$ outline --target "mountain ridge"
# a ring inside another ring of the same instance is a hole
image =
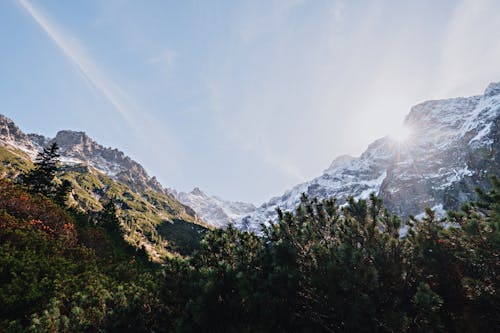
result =
[[[371,192],[378,194],[392,212],[404,218],[421,213],[426,206],[442,209],[457,209],[460,203],[474,199],[473,186],[488,186],[487,174],[499,174],[500,159],[497,148],[499,140],[500,83],[490,83],[482,95],[425,101],[412,107],[403,124],[411,130],[410,137],[403,143],[387,135],[371,143],[359,157],[344,155],[336,157],[322,175],[293,187],[282,195],[274,197],[258,207],[247,203],[227,201],[216,196],[208,196],[197,187],[190,192],[181,192],[163,187],[154,177],[150,177],[142,166],[117,149],[106,148],[94,141],[84,132],[64,130],[58,132],[53,139],[36,134],[25,134],[9,119],[0,114],[0,139],[7,143],[17,144],[18,148],[33,156],[42,146],[55,142],[59,144],[63,162],[68,165],[88,165],[129,186],[135,191],[153,190],[180,202],[192,213],[213,226],[222,227],[232,223],[239,228],[257,231],[261,224],[273,219],[277,207],[289,211],[298,204],[302,193],[318,198],[337,197],[342,205],[350,194],[357,198],[367,198]]]
[[[410,215],[417,215],[427,207],[435,208],[442,212],[446,209],[457,209],[460,203],[475,199],[474,188],[478,186],[486,188],[490,185],[486,176],[500,174],[500,157],[498,153],[500,120],[500,83],[490,83],[482,95],[426,101],[418,104],[411,108],[404,121],[404,125],[411,130],[410,136],[404,143],[388,136],[376,140],[357,158],[340,156],[335,159],[322,175],[293,187],[282,195],[274,197],[260,206],[257,210],[235,222],[239,229],[258,231],[261,223],[267,223],[276,217],[275,210],[279,207],[283,210],[293,210],[300,201],[302,193],[321,199],[334,196],[339,199],[340,204],[345,203],[346,198],[351,195],[357,198],[367,198],[372,191],[382,198],[389,210],[405,219]]]
[[[208,223],[216,227],[224,227],[231,223],[235,223],[239,219],[254,211],[257,207],[250,203],[228,201],[215,196],[209,196],[197,187],[195,187],[191,192],[178,192],[174,190],[170,190],[180,202],[194,209],[200,218],[201,218]]]
[[[191,208],[182,204],[153,177],[149,176],[143,167],[119,150],[104,147],[89,137],[85,132],[64,130],[57,133],[56,137],[50,138],[36,134],[26,134],[10,119],[0,114],[0,155],[2,159],[0,167],[0,176],[14,179],[31,168],[38,153],[44,146],[57,142],[62,166],[57,181],[68,180],[72,185],[72,191],[68,200],[69,204],[92,215],[103,208],[103,200],[112,199],[118,208],[122,227],[126,233],[125,238],[133,245],[139,248],[144,247],[154,260],[160,260],[166,253],[166,248],[175,252],[183,251],[187,248],[193,249],[194,243],[190,245],[190,239],[198,239],[206,229],[205,225]],[[182,248],[175,244],[176,240],[187,246]]]

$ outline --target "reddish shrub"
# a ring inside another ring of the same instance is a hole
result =
[[[77,238],[77,233],[73,223],[71,217],[58,206],[49,199],[37,194],[31,194],[20,188],[5,180],[0,180],[0,210],[3,210],[10,215],[18,219],[25,221],[30,225],[35,228],[42,230],[48,234],[56,236],[65,240],[69,245],[76,244]]]

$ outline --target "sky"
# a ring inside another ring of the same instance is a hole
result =
[[[0,4],[0,113],[10,117],[27,133],[33,132],[52,137],[61,129],[82,130],[102,145],[118,148],[140,163],[166,187],[184,191],[199,187],[207,193],[231,200],[259,204],[299,183],[320,175],[337,155],[347,154],[357,156],[375,139],[400,131],[405,116],[413,105],[426,100],[481,94],[488,83],[500,81],[500,1],[496,0],[392,0],[270,0],[212,1],[194,0],[172,1],[96,0],[74,1],[44,0],[2,0]]]

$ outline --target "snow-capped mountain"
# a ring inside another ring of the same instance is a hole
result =
[[[492,83],[486,89],[483,95],[466,98],[456,98],[424,102],[412,108],[404,123],[412,135],[402,143],[388,136],[373,142],[360,157],[342,156],[334,160],[329,168],[319,177],[296,186],[279,197],[273,198],[268,202],[259,207],[256,211],[237,221],[236,225],[242,229],[257,230],[260,223],[267,222],[275,217],[275,209],[279,207],[284,210],[293,210],[299,202],[302,193],[318,198],[337,197],[341,205],[349,194],[364,199],[372,192],[378,194],[392,212],[404,217],[421,213],[426,206],[442,209],[456,209],[463,202],[473,199],[475,186],[485,187],[489,185],[487,176],[491,174],[500,175],[499,137],[500,117],[500,83]]]
[[[474,199],[475,186],[486,187],[490,184],[486,176],[493,174],[500,175],[499,137],[500,117],[500,83],[492,83],[486,89],[483,95],[466,98],[456,98],[424,102],[412,108],[404,123],[411,133],[410,137],[404,141],[398,141],[388,136],[377,140],[370,145],[362,155],[356,158],[346,155],[336,158],[322,175],[310,181],[300,184],[257,208],[250,204],[226,201],[214,196],[208,196],[197,188],[187,194],[164,189],[154,177],[150,177],[141,165],[116,149],[106,148],[92,140],[83,132],[59,131],[54,139],[35,134],[25,134],[9,119],[0,114],[0,144],[14,146],[34,157],[42,147],[53,142],[59,143],[62,162],[70,165],[81,164],[88,165],[129,186],[135,191],[141,192],[150,189],[170,196],[174,195],[181,203],[192,208],[198,216],[208,223],[218,227],[233,223],[241,229],[258,230],[259,225],[275,218],[275,209],[293,210],[299,202],[302,193],[318,198],[337,197],[341,205],[350,194],[358,198],[367,198],[372,191],[378,194],[392,212],[404,217],[421,213],[426,206],[441,210],[458,208],[460,203]]]
[[[0,114],[0,145],[12,146],[26,152],[33,160],[41,149],[55,142],[59,145],[60,160],[63,164],[71,168],[91,167],[114,179],[127,185],[135,192],[142,193],[147,190],[152,190],[177,200],[184,205],[189,214],[195,214],[206,222],[217,227],[222,227],[247,215],[257,209],[254,205],[245,203],[225,201],[217,197],[206,195],[197,188],[187,194],[164,188],[154,177],[150,177],[142,166],[118,150],[104,147],[93,140],[84,132],[64,130],[58,132],[54,138],[50,138],[37,134],[24,134],[12,120]]]
[[[29,136],[22,132],[14,122],[10,119],[0,114],[0,145],[4,146],[9,145],[15,146],[29,155],[34,158],[38,152],[37,147],[32,141]]]
[[[119,150],[104,147],[93,140],[84,132],[64,130],[58,132],[54,138],[48,138],[42,135],[36,134],[26,134],[22,132],[12,120],[0,114],[0,143],[14,146],[26,152],[30,157],[34,158],[43,147],[56,142],[60,148],[61,162],[67,165],[87,165],[92,167],[115,179],[128,185],[135,191],[139,192],[149,189],[166,194],[168,193],[155,178],[149,176],[143,167]]]
[[[9,119],[0,114],[0,154],[2,158],[0,165],[0,178],[14,179],[31,168],[31,163],[43,147],[55,142],[59,145],[60,160],[64,166],[57,178],[69,181],[72,189],[67,198],[67,203],[76,209],[80,209],[92,216],[103,208],[104,199],[112,199],[118,208],[118,217],[121,223],[125,240],[138,249],[145,249],[154,260],[160,261],[170,251],[190,251],[190,242],[199,239],[206,230],[194,211],[177,200],[152,177],[148,175],[142,166],[120,151],[102,146],[82,132],[68,131],[59,131],[54,139],[35,134],[25,134]]]
[[[202,220],[216,227],[224,227],[230,223],[233,223],[256,210],[256,207],[252,204],[240,202],[232,202],[223,200],[215,196],[209,196],[197,188],[188,193],[171,191],[181,203],[192,208]]]

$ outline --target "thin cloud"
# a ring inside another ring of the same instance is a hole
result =
[[[78,72],[85,82],[102,95],[121,115],[126,121],[130,123],[130,116],[127,109],[131,103],[128,97],[120,88],[117,84],[105,76],[89,58],[85,54],[82,49],[74,40],[70,38],[59,28],[37,9],[27,0],[17,0],[21,6],[47,34],[76,68]]]
[[[160,157],[154,157],[161,160],[163,167],[168,168],[171,172],[175,172],[177,167],[177,160],[181,155],[177,142],[166,125],[159,121],[151,114],[138,107],[116,82],[112,80],[99,70],[97,66],[85,52],[83,47],[80,45],[38,9],[33,6],[28,0],[16,0],[19,4],[35,21],[42,29],[48,35],[76,69],[81,78],[87,83],[94,93],[97,93],[104,97],[121,116],[132,131],[133,135],[143,146],[147,146],[154,150],[161,151],[168,151],[170,157],[174,156],[177,158],[169,158],[167,166]],[[150,134],[154,132],[154,136]],[[146,155],[143,159],[147,159]]]

